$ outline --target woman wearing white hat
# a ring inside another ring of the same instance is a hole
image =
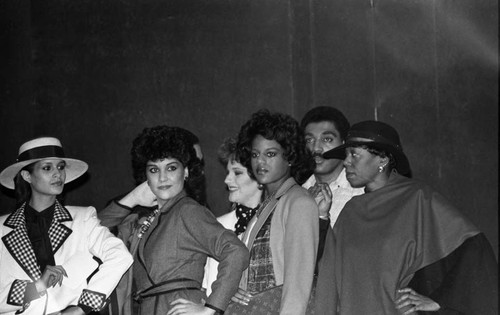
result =
[[[42,137],[24,143],[20,148],[17,161],[0,172],[0,183],[7,188],[16,190],[17,209],[10,214],[0,217],[0,235],[2,239],[0,243],[0,314],[11,314],[23,312],[27,314],[85,314],[103,308],[109,295],[132,262],[132,257],[122,242],[111,234],[108,229],[100,225],[93,207],[63,206],[56,198],[63,192],[64,184],[74,180],[84,174],[88,168],[85,162],[65,157],[60,141],[51,137]]]

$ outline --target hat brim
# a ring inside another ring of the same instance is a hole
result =
[[[14,179],[15,177],[21,169],[30,164],[46,159],[50,159],[52,157],[45,157],[43,158],[33,159],[15,163],[9,166],[3,170],[0,174],[0,184],[7,188],[11,189],[15,189]],[[65,183],[68,183],[78,178],[84,174],[88,169],[88,164],[80,160],[68,158],[60,158],[66,162],[66,165],[65,169],[66,173],[66,178]]]
[[[346,154],[345,149],[349,147],[358,146],[364,145],[371,148],[383,150],[392,154],[394,158],[396,163],[396,167],[395,167],[399,174],[407,176],[411,176],[411,170],[408,158],[406,156],[402,151],[397,149],[391,145],[377,142],[355,141],[349,141],[349,142],[335,148],[324,153],[323,156],[326,159],[339,159],[343,160],[346,158]]]

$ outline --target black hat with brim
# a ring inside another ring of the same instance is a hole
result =
[[[346,155],[345,149],[349,147],[365,146],[390,153],[394,157],[396,164],[395,168],[401,175],[409,176],[411,172],[409,161],[403,151],[397,131],[390,125],[377,121],[365,121],[353,125],[349,131],[344,144],[324,153],[323,156],[326,159],[345,159]]]

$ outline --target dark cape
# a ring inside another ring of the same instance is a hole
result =
[[[441,310],[431,314],[498,314],[498,265],[492,250],[484,235],[444,198],[429,187],[417,181],[392,173],[389,182],[383,188],[353,198],[347,203],[333,229],[333,233],[328,234],[322,261],[320,263],[317,290],[317,314],[325,315],[330,314],[355,315],[364,314],[401,314],[409,308],[397,310],[394,303],[400,296],[396,290],[409,286],[440,304]]]

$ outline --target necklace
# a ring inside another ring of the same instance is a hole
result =
[[[138,230],[137,236],[140,240],[150,227],[152,223],[155,219],[160,210],[161,209],[157,208],[148,216],[140,226],[138,229]]]

